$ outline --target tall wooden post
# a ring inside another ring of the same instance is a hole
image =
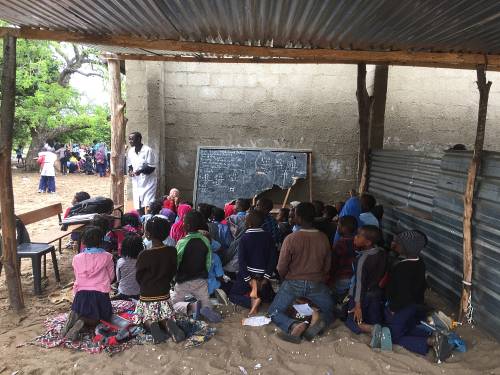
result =
[[[468,171],[467,181],[464,196],[463,236],[463,286],[460,306],[459,321],[463,321],[469,311],[471,294],[472,278],[473,251],[472,230],[473,205],[474,191],[477,173],[480,167],[485,135],[485,128],[489,93],[492,82],[486,81],[485,66],[480,64],[477,69],[477,84],[480,96],[479,103],[477,128],[473,156]]]
[[[16,74],[16,38],[11,36],[5,36],[3,42],[3,62],[0,115],[0,202],[2,237],[2,245],[3,249],[2,262],[5,270],[10,306],[16,310],[21,310],[24,306],[24,302],[20,277],[20,271],[17,265],[17,252],[16,229],[14,211],[14,200],[12,180],[11,160],[15,106]]]
[[[358,161],[358,174],[357,172],[359,187],[359,193],[361,194],[366,191],[367,185],[368,161],[369,140],[370,122],[370,114],[372,102],[372,98],[368,94],[366,86],[366,64],[360,63],[357,70],[357,86],[356,95],[358,104],[359,122],[359,138]]]
[[[120,60],[111,58],[108,61],[108,67],[110,87],[110,101],[111,123],[111,162],[110,166],[111,178],[111,197],[116,205],[124,205],[124,161],[125,131],[126,119],[124,113],[125,103],[122,99],[121,92]]]
[[[370,120],[370,134],[369,149],[373,150],[378,149],[383,149],[384,129],[386,102],[388,79],[388,73],[389,69],[388,65],[377,65],[375,69],[373,89],[373,102]]]

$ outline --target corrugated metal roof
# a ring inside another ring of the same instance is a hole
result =
[[[500,2],[496,0],[354,0],[348,1],[306,0],[142,0],[37,0],[0,0],[0,18],[19,26],[71,31],[103,35],[127,35],[155,39],[163,39],[261,46],[387,51],[392,50],[450,52],[464,52],[500,54]]]
[[[369,191],[385,202],[394,202],[384,206],[383,228],[386,233],[393,234],[402,230],[415,229],[422,230],[429,237],[429,244],[423,253],[430,285],[439,293],[458,304],[462,287],[463,221],[463,195],[467,178],[467,172],[472,156],[472,152],[446,152],[439,162],[440,167],[436,174],[436,158],[427,154],[390,151],[380,151],[372,156],[373,182],[377,181],[375,175],[384,173],[387,177],[384,185],[373,184],[371,175]],[[474,200],[473,235],[473,278],[472,293],[475,321],[500,341],[500,317],[495,312],[500,310],[500,229],[500,153],[484,152],[482,160],[482,166],[478,175]],[[422,196],[431,197],[432,204],[418,207],[431,215],[417,215],[413,212],[408,212],[406,206],[412,206],[411,202],[399,202],[397,191],[410,191],[414,188],[411,183],[415,168],[422,171],[428,169],[436,184],[428,184]],[[391,177],[402,174],[383,162],[385,156],[405,161],[408,166],[419,165],[418,168],[410,167],[400,182]],[[397,198],[391,200],[391,194]]]

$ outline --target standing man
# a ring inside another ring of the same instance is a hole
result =
[[[145,214],[145,210],[155,199],[157,184],[157,179],[155,171],[156,167],[156,156],[153,150],[148,146],[142,144],[142,135],[138,132],[133,132],[128,137],[130,148],[127,157],[128,173],[132,180],[134,208],[143,216]]]

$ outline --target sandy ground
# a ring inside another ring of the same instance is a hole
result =
[[[476,328],[461,328],[459,332],[467,342],[469,349],[467,353],[454,356],[448,363],[436,365],[427,358],[412,354],[397,346],[392,354],[372,351],[368,346],[368,338],[354,336],[340,322],[336,322],[324,336],[311,343],[307,342],[297,345],[280,341],[275,335],[276,329],[271,325],[259,328],[243,327],[240,322],[245,312],[225,311],[225,322],[217,325],[218,332],[214,338],[199,348],[185,350],[170,342],[156,346],[149,345],[137,346],[111,357],[106,354],[93,355],[64,349],[46,349],[22,345],[44,331],[42,323],[46,318],[60,312],[69,311],[69,303],[52,304],[46,296],[72,280],[71,262],[72,254],[67,249],[59,257],[62,281],[59,286],[54,280],[51,266],[48,267],[48,277],[42,297],[33,297],[31,271],[28,261],[22,264],[22,281],[25,294],[26,310],[18,315],[8,309],[7,294],[3,272],[0,279],[0,374],[87,374],[96,373],[121,374],[245,374],[298,374],[475,374],[500,374],[500,345]],[[22,174],[16,171],[14,181],[17,212],[24,212],[56,202],[69,203],[75,191],[85,190],[94,195],[109,195],[109,180],[91,176],[65,176],[57,178],[57,195],[40,195],[36,193],[38,178],[37,174]],[[55,220],[28,228],[35,237],[50,227],[58,227]]]

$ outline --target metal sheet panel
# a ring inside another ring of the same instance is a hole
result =
[[[458,306],[460,296],[463,264],[462,251],[463,195],[467,174],[467,169],[472,156],[471,152],[446,152],[442,159],[435,183],[434,195],[430,218],[421,217],[404,207],[386,204],[383,222],[384,230],[388,236],[403,230],[418,229],[426,233],[430,243],[423,253],[426,264],[430,286],[439,293]],[[499,311],[500,305],[500,153],[485,152],[477,182],[474,203],[475,210],[473,220],[473,287],[472,292],[475,322],[500,340],[500,315],[491,312]],[[387,203],[384,190],[369,188],[379,199]],[[410,191],[410,185],[402,190]],[[402,152],[403,157],[407,157],[406,152]],[[422,162],[425,163],[425,158],[422,154]],[[410,181],[408,178],[401,181]],[[373,161],[377,159],[374,154]],[[395,157],[396,163],[399,157]]]
[[[396,50],[415,51],[500,53],[500,2],[493,0],[444,0],[440,1],[426,0],[419,1],[407,0],[355,0],[349,1],[335,0],[175,0],[38,0],[36,4],[31,0],[0,0],[0,18],[19,26],[109,35],[113,34],[130,35],[156,39],[187,40],[200,42],[295,48],[328,48],[348,50],[363,50],[386,51]]]

